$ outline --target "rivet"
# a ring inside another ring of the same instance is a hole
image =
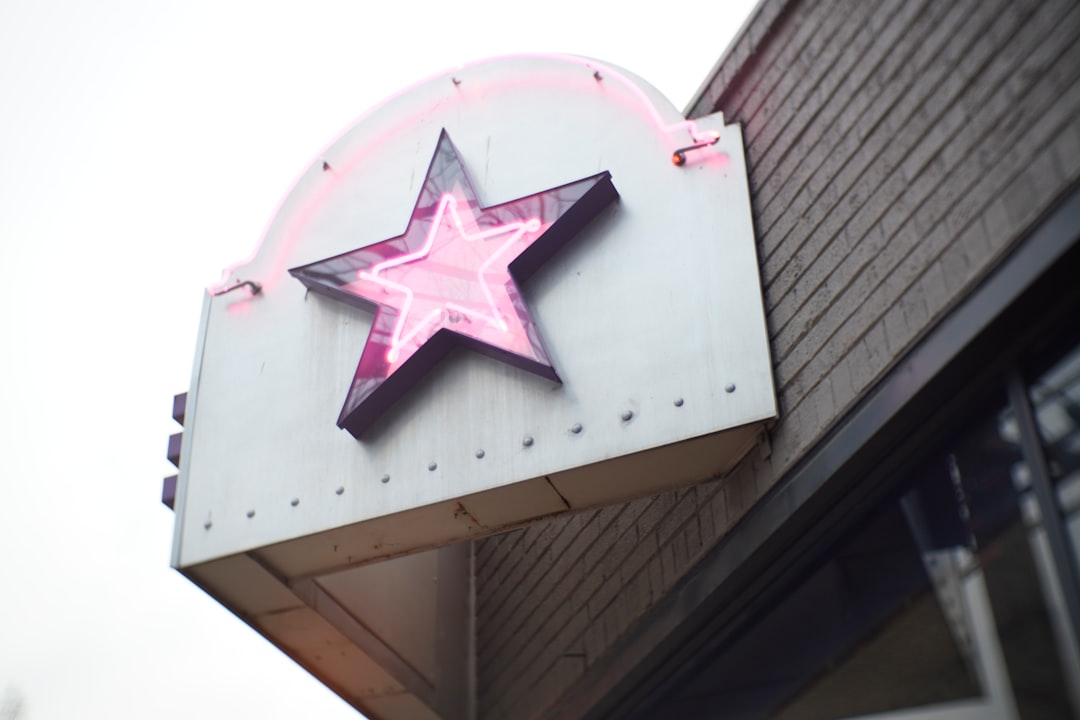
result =
[[[485,452],[483,449],[480,449],[476,450],[475,455],[477,459],[481,459],[485,457]]]
[[[735,391],[736,387],[734,383],[728,383],[730,384],[726,385],[725,390],[728,393],[732,393]]]
[[[523,437],[522,443],[524,447],[531,447],[534,443],[534,439],[531,435],[527,435]]]
[[[208,520],[204,524],[204,529],[209,530],[212,526],[212,522]]]
[[[381,478],[381,482],[384,484],[388,483],[390,481],[390,477],[389,474],[384,474]]]
[[[576,423],[570,427],[571,433],[577,434],[581,433],[583,428],[580,423]]]
[[[675,407],[682,407],[684,403],[684,401],[682,397],[675,399],[673,403]]]
[[[437,468],[437,463],[433,461],[428,464],[428,470],[431,471],[435,471]]]
[[[299,502],[300,502],[298,498],[293,498],[290,502],[290,506],[294,507],[298,506]]]
[[[336,488],[335,493],[338,495],[342,495],[346,489],[342,486],[338,486],[340,487]]]
[[[626,410],[621,414],[621,418],[624,422],[628,422],[633,418],[634,414],[632,410]]]
[[[246,516],[249,518],[253,518],[255,515],[255,509],[251,509],[247,511]]]

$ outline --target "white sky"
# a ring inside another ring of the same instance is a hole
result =
[[[358,714],[168,565],[174,516],[158,502],[162,477],[173,471],[164,458],[167,436],[180,429],[169,419],[172,395],[187,388],[204,286],[218,279],[221,268],[248,255],[290,185],[316,153],[366,109],[404,86],[461,63],[513,52],[569,52],[618,64],[651,82],[683,108],[755,4],[753,0],[698,0],[633,12],[625,1],[548,0],[530,5],[491,2],[334,2],[139,2],[135,0],[4,0],[0,5],[0,483],[0,714],[5,692],[23,697],[22,720],[158,718],[358,718]]]

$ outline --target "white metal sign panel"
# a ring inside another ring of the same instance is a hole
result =
[[[173,563],[181,568],[252,550],[286,576],[309,574],[436,545],[569,509],[613,501],[715,476],[737,463],[776,408],[740,130],[716,115],[689,123],[655,89],[624,71],[579,58],[536,56],[490,61],[430,80],[372,110],[313,162],[287,198],[254,256],[208,293],[186,414]],[[520,331],[541,345],[543,357],[528,368],[507,355],[484,329],[442,353],[375,403],[359,391],[363,354],[382,332],[391,375],[407,340],[417,349],[451,321],[506,327],[501,284],[483,278],[492,265],[487,254],[459,280],[479,304],[472,308],[449,302],[427,306],[402,263],[423,255],[432,262],[446,237],[470,249],[546,233],[562,232],[560,243],[532,259],[527,278],[506,279],[507,295],[523,319]],[[551,190],[596,177],[607,196],[574,222],[546,218]],[[340,427],[354,398],[368,419],[360,430]],[[423,211],[428,213],[414,243],[394,255],[391,241],[411,234]],[[515,220],[516,199],[537,197],[531,208]],[[356,306],[335,296],[354,292],[367,301]],[[392,307],[383,331],[376,327],[383,307]],[[348,262],[380,251],[381,262]],[[456,160],[461,173],[438,185]],[[336,272],[330,294],[319,283]],[[491,207],[510,213],[489,220]]]

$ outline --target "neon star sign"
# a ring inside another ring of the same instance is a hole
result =
[[[491,207],[482,207],[450,138],[443,130],[407,228],[402,235],[289,271],[310,290],[350,304],[376,309],[373,323],[337,424],[357,437],[457,344],[555,381],[559,380],[518,285],[581,230],[600,211],[619,196],[606,172]]]

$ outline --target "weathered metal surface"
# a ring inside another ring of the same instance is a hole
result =
[[[175,563],[182,566],[396,514],[407,525],[409,511],[605,462],[616,458],[760,422],[776,415],[740,133],[717,115],[698,121],[697,135],[719,131],[718,143],[691,152],[684,167],[671,163],[672,150],[687,146],[692,131],[664,98],[632,76],[585,61],[532,57],[473,66],[417,87],[371,112],[312,164],[281,208],[255,257],[227,281],[253,280],[263,288],[257,296],[243,290],[210,297],[190,397]],[[387,412],[362,442],[335,427],[335,421],[374,315],[311,294],[285,270],[395,236],[406,225],[441,130],[450,131],[484,204],[493,204],[608,170],[621,197],[533,275],[523,288],[562,381],[561,385],[468,351],[454,351]],[[731,465],[730,453],[699,473],[698,481]],[[650,490],[648,477],[627,483],[636,495]],[[475,515],[485,531],[499,527],[503,520]],[[658,488],[673,484],[663,473],[653,479]],[[393,554],[413,549],[401,537]],[[605,502],[620,499],[617,491],[601,494]],[[536,514],[552,513],[552,505],[540,503]],[[462,522],[460,538],[476,531]],[[417,548],[433,542],[421,532]],[[531,515],[511,511],[517,523]]]

